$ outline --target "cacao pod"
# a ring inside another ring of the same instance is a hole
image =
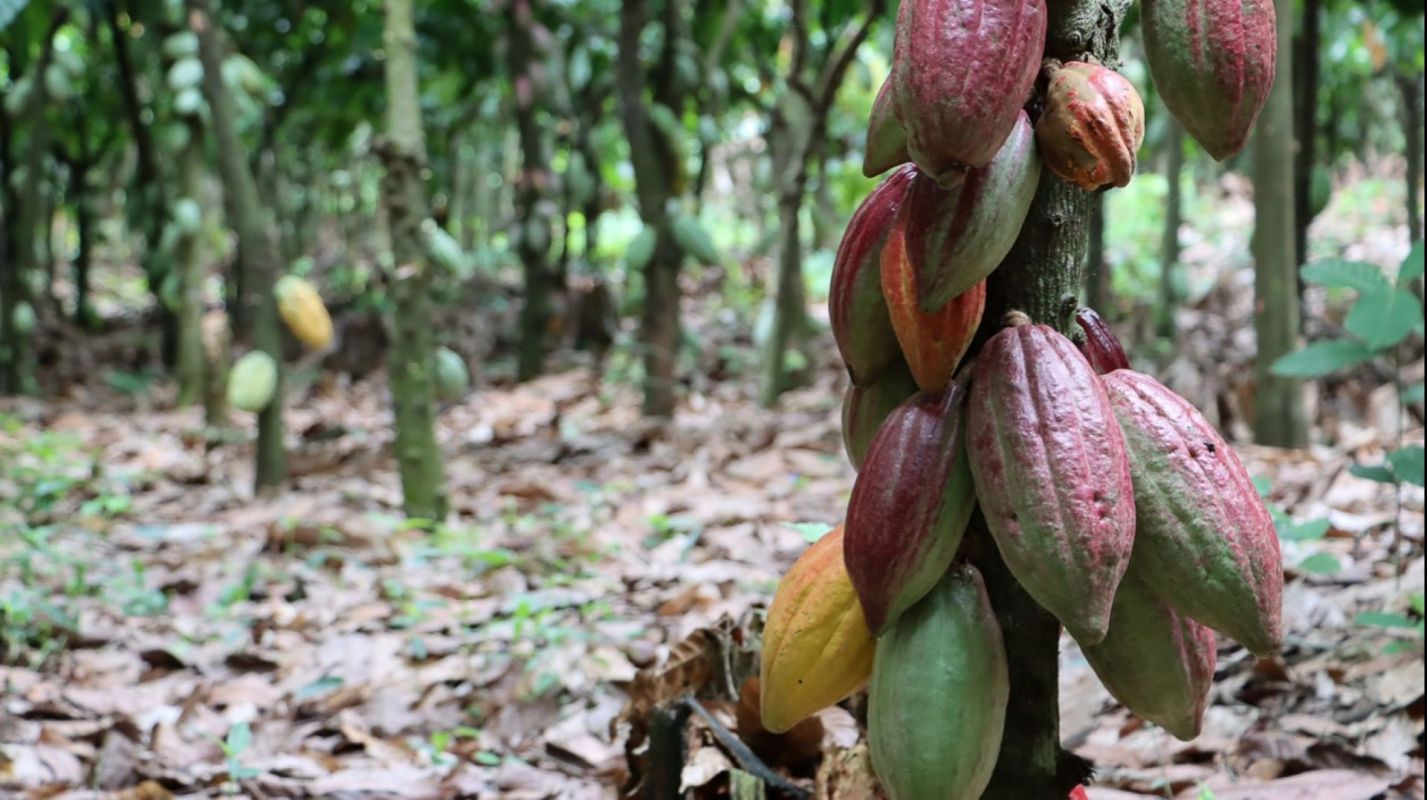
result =
[[[456,352],[446,347],[439,347],[435,354],[436,396],[442,402],[453,402],[461,398],[470,387],[470,375],[464,359]]]
[[[910,161],[905,132],[895,117],[890,89],[891,83],[890,77],[879,90],[871,112],[865,146],[863,172],[866,177],[874,177],[892,168]]]
[[[1277,41],[1274,0],[1144,0],[1142,11],[1145,50],[1150,73],[1165,105],[1175,118],[1217,161],[1238,153],[1245,143],[1274,83]]]
[[[1066,62],[1052,73],[1046,93],[1046,106],[1034,129],[1044,165],[1064,179],[1090,192],[1108,185],[1123,187],[1129,183],[1135,172],[1137,153],[1144,136],[1144,107],[1133,84],[1113,70],[1099,65],[1082,62]]]
[[[966,564],[951,568],[927,596],[905,613],[878,642],[869,692],[868,738],[875,771],[892,800],[977,800],[990,782],[1000,747],[1009,695],[1008,666],[1001,633],[979,572]]]
[[[837,250],[829,291],[829,319],[836,343],[854,384],[868,383],[899,358],[899,348],[882,292],[880,261],[889,230],[916,171],[915,167],[907,166],[893,172],[866,197],[850,220]]]
[[[276,362],[264,351],[250,351],[235,362],[229,374],[227,389],[227,398],[230,405],[242,411],[255,413],[263,410],[274,400],[278,379],[278,368]]]
[[[332,343],[333,325],[329,314],[318,292],[312,284],[299,277],[288,275],[278,280],[274,287],[274,293],[281,318],[296,338],[311,349],[322,350]]]
[[[1103,375],[1118,369],[1126,369],[1130,367],[1130,362],[1118,338],[1099,314],[1089,307],[1082,307],[1076,310],[1075,318],[1085,335],[1085,340],[1077,345],[1097,374]]]
[[[1177,738],[1187,741],[1199,735],[1213,679],[1217,656],[1214,631],[1179,613],[1148,589],[1138,578],[1133,567],[1118,589],[1108,632],[1101,642],[1081,649],[1108,692],[1131,712],[1166,729]]]
[[[976,490],[989,529],[1010,571],[1038,603],[1055,615],[1082,644],[1098,643],[1108,628],[1115,591],[1127,567],[1135,537],[1135,508],[1128,455],[1106,391],[1086,360],[1070,341],[1048,326],[1027,324],[1024,315],[1012,314],[1012,324],[991,338],[978,357],[968,413],[967,449]]]
[[[980,167],[990,162],[1010,134],[1033,86],[1041,65],[1047,22],[1046,0],[902,0],[897,20],[892,71],[892,98],[896,116],[906,133],[909,151],[915,164],[945,186],[955,183],[966,169]]]
[[[924,312],[919,305],[918,277],[913,263],[907,256],[905,216],[899,214],[898,223],[892,228],[882,252],[881,267],[881,284],[893,331],[902,353],[919,387],[928,392],[941,392],[954,373],[977,330],[985,307],[986,287],[984,280],[951,299],[936,311]]]
[[[34,309],[28,302],[21,300],[16,302],[12,310],[11,326],[15,334],[23,337],[33,333],[36,326],[36,315]]]
[[[976,499],[967,465],[963,440],[964,390],[952,382],[943,393],[917,393],[892,411],[873,437],[849,500],[846,521],[845,560],[871,631],[878,636],[937,583],[956,554]]]
[[[845,393],[842,411],[842,432],[845,449],[853,468],[860,470],[870,443],[884,421],[896,407],[917,392],[917,386],[904,362],[899,359],[893,366],[885,370],[873,380],[861,386],[851,385]]]
[[[848,697],[867,683],[872,667],[875,644],[844,566],[842,525],[809,546],[781,580],[766,619],[760,668],[761,714],[763,727],[777,734],[788,731],[805,718]]]
[[[1278,651],[1282,642],[1281,614],[1283,567],[1274,521],[1236,454],[1192,404],[1148,376],[1123,368],[1102,377],[1125,437],[1131,461],[1138,521],[1133,568],[1157,594],[1184,614],[1239,641],[1253,653],[1266,656]]]

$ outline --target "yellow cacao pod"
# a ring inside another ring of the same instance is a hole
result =
[[[299,277],[288,275],[280,279],[273,288],[280,316],[294,336],[306,346],[315,350],[325,349],[332,343],[333,325],[329,314],[318,292],[312,284]]]
[[[818,711],[836,703],[864,687],[871,675],[875,645],[843,561],[843,529],[841,525],[805,550],[781,581],[767,616],[760,673],[762,722],[765,728],[776,733],[784,732]]]

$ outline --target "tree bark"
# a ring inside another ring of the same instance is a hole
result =
[[[1307,257],[1308,230],[1312,220],[1312,174],[1316,156],[1317,106],[1319,75],[1319,53],[1321,38],[1321,0],[1302,0],[1303,25],[1295,62],[1295,137],[1297,144],[1294,179],[1295,185],[1294,207],[1295,211],[1295,251],[1300,267]],[[1298,296],[1301,305],[1304,286],[1300,275],[1297,282]]]
[[[421,176],[427,158],[419,98],[416,45],[411,0],[387,0],[384,38],[387,99],[387,139],[381,150],[386,169],[382,187],[390,231],[394,270],[390,278],[394,305],[393,336],[389,367],[396,432],[396,456],[401,477],[404,511],[408,517],[440,521],[446,514],[446,497],[442,460],[435,440],[434,347],[430,303],[431,271],[419,230],[429,211]]]
[[[1255,439],[1261,444],[1296,448],[1307,444],[1307,427],[1301,381],[1271,374],[1270,367],[1280,357],[1296,349],[1299,339],[1300,305],[1288,299],[1297,297],[1298,260],[1294,245],[1293,122],[1292,87],[1291,43],[1294,6],[1287,0],[1278,0],[1278,64],[1275,81],[1255,132],[1254,177],[1256,219],[1252,245],[1255,258],[1255,274],[1257,354],[1257,389],[1254,401]]]
[[[287,480],[287,461],[284,441],[282,339],[273,293],[278,255],[273,223],[260,200],[243,141],[239,137],[233,101],[222,78],[222,56],[209,0],[186,0],[190,25],[199,38],[199,55],[204,68],[203,88],[215,137],[228,221],[237,236],[239,269],[246,276],[245,295],[238,300],[250,310],[253,346],[269,355],[277,366],[277,383],[272,400],[259,415],[256,454],[255,489],[260,492],[278,488]]]
[[[525,381],[538,377],[543,371],[552,316],[552,297],[558,287],[552,287],[555,276],[549,262],[552,227],[546,194],[554,184],[543,130],[537,120],[537,65],[533,32],[537,25],[530,0],[513,0],[508,7],[508,66],[518,132],[523,159],[516,190],[517,219],[517,250],[524,269],[524,301],[520,318],[521,334],[518,352],[518,380]]]
[[[1415,75],[1399,73],[1396,78],[1402,101],[1402,122],[1406,145],[1406,159],[1407,163],[1406,178],[1407,188],[1406,205],[1410,240],[1413,244],[1423,239],[1423,226],[1422,209],[1419,196],[1422,187],[1423,171],[1422,107],[1421,102],[1423,73],[1419,71]]]
[[[202,221],[195,230],[183,232],[176,249],[174,267],[180,271],[180,296],[177,368],[179,389],[177,401],[179,406],[186,406],[203,401],[207,366],[203,343],[202,325],[205,308],[203,289],[205,274],[202,257]],[[189,137],[180,158],[179,170],[183,197],[202,206],[204,160],[201,125],[195,117],[186,120]]]
[[[1089,223],[1089,238],[1087,262],[1086,304],[1108,318],[1112,299],[1112,289],[1109,269],[1105,257],[1105,225],[1104,216],[1105,196],[1103,192],[1092,197]]]
[[[1165,209],[1165,218],[1161,247],[1160,301],[1156,320],[1157,334],[1162,338],[1173,340],[1176,334],[1175,312],[1180,301],[1177,285],[1181,249],[1179,231],[1183,221],[1181,179],[1185,161],[1184,150],[1184,129],[1171,117],[1168,121],[1166,141],[1166,167],[1165,174],[1168,184],[1168,191]]]

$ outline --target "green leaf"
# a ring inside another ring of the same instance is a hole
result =
[[[1413,445],[1386,453],[1386,459],[1391,465],[1394,473],[1402,480],[1420,487],[1424,486],[1424,447],[1420,445]]]
[[[1318,552],[1301,561],[1298,566],[1298,571],[1319,575],[1330,575],[1335,574],[1341,570],[1341,564],[1335,556],[1326,552]]]
[[[1271,373],[1285,377],[1319,377],[1341,369],[1371,360],[1375,355],[1373,351],[1360,342],[1348,340],[1331,340],[1311,343],[1302,349],[1279,358],[1271,367]]]
[[[1266,476],[1253,476],[1252,480],[1257,493],[1261,497],[1267,497],[1270,492],[1272,487],[1272,480]]]
[[[791,523],[787,526],[797,531],[801,535],[803,539],[809,543],[813,543],[819,540],[825,535],[830,532],[833,528],[824,523]]]
[[[1324,259],[1305,265],[1300,272],[1306,282],[1330,288],[1343,288],[1366,292],[1391,288],[1391,284],[1380,268],[1372,263],[1334,259]]]
[[[2,30],[28,5],[28,0],[0,0],[0,30]]]
[[[1398,285],[1405,288],[1410,282],[1424,274],[1424,241],[1418,240],[1400,265],[1398,277]]]
[[[1380,611],[1359,613],[1354,619],[1355,625],[1388,628],[1415,628],[1417,624],[1416,620],[1402,614]]]
[[[1383,464],[1375,465],[1353,464],[1348,468],[1351,474],[1358,477],[1381,483],[1396,484],[1398,479],[1391,467]]]
[[[1406,337],[1423,318],[1423,309],[1419,300],[1408,291],[1397,289],[1386,289],[1363,293],[1348,315],[1344,325],[1349,331],[1363,339],[1369,348],[1377,350],[1392,346]]]
[[[1327,518],[1312,519],[1298,524],[1285,515],[1276,520],[1279,538],[1288,541],[1314,541],[1323,539],[1330,529],[1331,525]]]
[[[1402,399],[1403,403],[1421,403],[1424,399],[1424,383],[1419,382],[1410,386],[1403,392]]]

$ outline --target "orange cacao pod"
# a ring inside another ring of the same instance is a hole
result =
[[[1046,93],[1046,107],[1036,126],[1036,136],[1045,166],[1061,177],[1090,192],[1108,185],[1127,186],[1135,171],[1137,152],[1144,138],[1144,108],[1138,93],[1130,82],[1113,70],[1086,62],[1067,62],[1053,71]]]

